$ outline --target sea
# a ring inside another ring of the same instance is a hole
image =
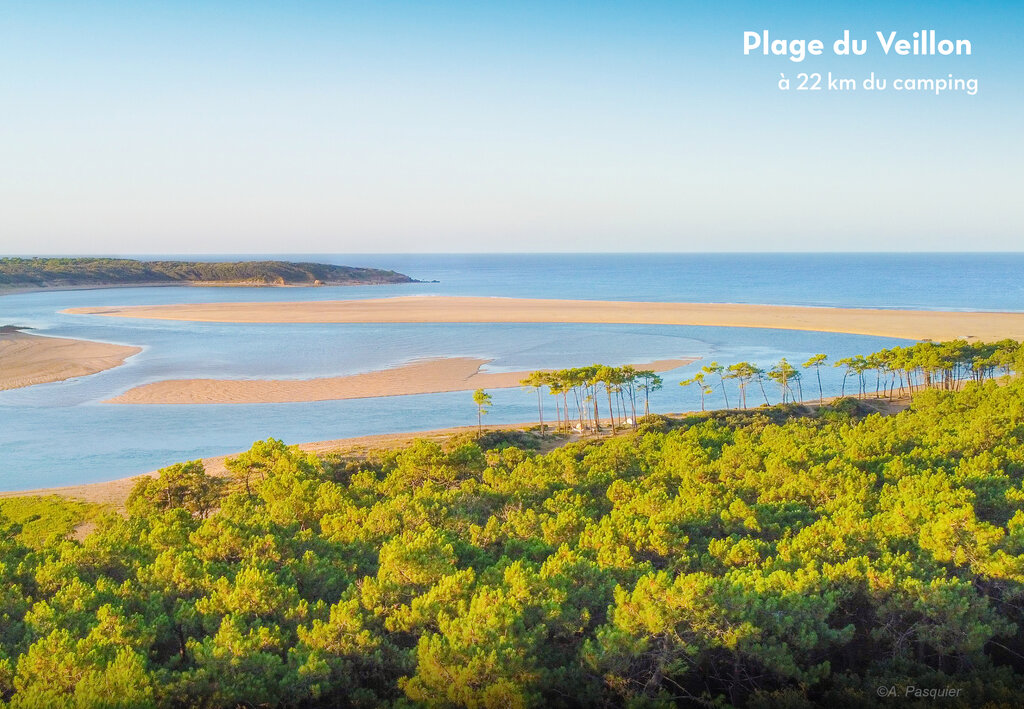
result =
[[[724,364],[745,360],[767,367],[784,357],[795,365],[820,352],[834,359],[910,342],[891,338],[750,328],[628,325],[501,324],[225,324],[142,320],[61,314],[64,308],[229,301],[294,301],[456,295],[644,301],[706,302],[978,311],[1024,311],[1024,254],[675,254],[504,254],[500,255],[388,254],[167,255],[158,257],[200,260],[280,259],[393,269],[423,282],[380,286],[297,288],[174,287],[97,289],[25,293],[0,297],[0,323],[31,328],[34,333],[142,346],[143,351],[120,367],[87,377],[0,392],[0,490],[20,490],[104,481],[147,472],[177,462],[240,451],[269,436],[292,443],[476,424],[476,408],[468,392],[302,403],[218,405],[114,405],[101,402],[135,386],[170,378],[305,378],[349,374],[392,367],[422,358],[468,356],[491,360],[486,370],[509,371],[697,357],[696,363],[664,373],[664,388],[651,396],[655,413],[699,410],[699,391],[678,384],[711,360]],[[495,390],[487,424],[536,421],[536,394],[521,389]],[[826,367],[821,373],[826,395],[840,393],[841,371]],[[807,374],[803,394],[816,397],[817,382]],[[707,399],[708,408],[725,405],[718,389]],[[773,403],[779,393],[768,387]]]

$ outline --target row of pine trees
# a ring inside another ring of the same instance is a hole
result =
[[[965,340],[942,342],[921,342],[914,345],[884,349],[869,355],[858,355],[839,359],[832,363],[834,367],[843,367],[844,373],[840,396],[846,396],[848,382],[852,379],[857,385],[857,398],[868,396],[873,375],[875,396],[891,399],[911,394],[919,389],[936,388],[958,391],[966,380],[979,382],[1015,371],[1024,371],[1024,352],[1017,341],[1008,339],[993,343],[970,343]],[[726,366],[711,362],[692,377],[679,383],[683,386],[697,385],[700,391],[703,411],[706,397],[714,391],[713,378],[717,378],[727,408],[731,408],[726,385],[727,380],[737,381],[740,407],[747,409],[747,387],[757,384],[766,405],[771,405],[765,386],[769,380],[779,388],[781,403],[803,402],[802,372],[784,358],[770,368],[763,369],[749,362],[741,362]],[[802,364],[802,369],[815,371],[819,403],[824,399],[820,371],[829,361],[827,354],[815,354]]]
[[[1008,339],[993,343],[974,343],[958,340],[939,343],[926,342],[880,350],[872,354],[847,357],[833,361],[831,366],[844,369],[840,396],[846,396],[849,381],[856,383],[858,399],[868,396],[874,378],[873,396],[891,399],[929,388],[959,390],[965,381],[979,381],[1024,370],[1024,350],[1017,341]],[[637,427],[637,408],[642,403],[644,416],[650,413],[650,395],[664,386],[663,378],[651,370],[638,370],[629,365],[618,367],[595,364],[585,367],[534,371],[520,383],[536,390],[539,422],[545,430],[544,388],[555,401],[556,431],[601,432],[601,421],[606,417],[612,432],[627,426]],[[712,361],[691,377],[680,382],[682,386],[697,386],[701,396],[701,411],[705,410],[707,397],[720,388],[727,409],[732,408],[727,382],[735,382],[738,407],[748,409],[748,390],[755,384],[765,405],[772,405],[766,385],[778,389],[780,404],[804,402],[803,380],[805,371],[813,371],[820,404],[824,399],[820,368],[829,365],[829,356],[820,352],[810,357],[798,368],[784,358],[767,369],[746,361],[725,365]],[[491,401],[490,396],[481,389],[474,392],[479,424]]]
[[[628,425],[636,427],[638,405],[642,402],[644,415],[649,414],[651,393],[662,388],[664,380],[652,370],[638,370],[628,365],[617,367],[599,364],[589,366],[554,370],[533,371],[521,384],[536,389],[541,427],[545,427],[542,391],[545,387],[555,401],[557,430],[567,432],[571,430],[601,432],[601,415],[599,403],[603,399],[606,403],[609,424],[613,432]]]

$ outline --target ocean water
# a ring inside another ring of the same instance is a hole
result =
[[[666,386],[652,397],[652,410],[669,412],[699,409],[699,393],[677,384],[709,360],[727,363],[746,359],[767,367],[783,356],[795,364],[820,351],[837,358],[907,342],[890,338],[760,329],[618,325],[505,324],[267,325],[171,322],[60,314],[69,307],[224,301],[293,301],[414,295],[463,295],[694,302],[727,302],[860,307],[1024,311],[1024,254],[864,255],[692,255],[281,255],[275,258],[389,268],[432,283],[340,288],[128,288],[30,293],[0,297],[0,323],[31,327],[42,334],[138,345],[145,349],[123,366],[93,376],[0,393],[0,489],[15,490],[107,480],[145,472],[177,461],[243,450],[256,440],[273,435],[289,443],[476,423],[476,411],[467,392],[310,403],[179,406],[130,406],[105,404],[101,401],[140,384],[168,378],[299,378],[347,374],[394,366],[423,357],[474,356],[492,360],[487,369],[516,370],[700,356],[698,363],[663,374]],[[535,394],[515,389],[495,391],[490,424],[535,420]],[[838,393],[842,377],[838,369],[821,372],[827,393]],[[816,384],[808,375],[804,394],[816,396]],[[723,404],[718,390],[708,406]]]

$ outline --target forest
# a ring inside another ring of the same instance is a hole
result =
[[[1024,397],[1015,344],[927,343],[836,363],[808,361],[804,376],[831,364],[847,369],[857,395],[805,406],[792,401],[793,372],[767,381],[787,403],[668,417],[642,414],[618,436],[576,436],[542,431],[476,431],[357,457],[313,456],[269,438],[229,461],[229,477],[210,477],[198,460],[171,466],[135,486],[124,514],[93,511],[88,535],[39,534],[40,509],[14,508],[0,524],[0,694],[9,707],[706,707],[1019,706],[1024,696]],[[757,383],[757,373],[709,364],[708,383],[737,390]],[[897,396],[914,391],[908,409],[887,416],[871,413],[868,399]],[[615,395],[578,382],[615,411]],[[64,532],[74,509],[58,505]]]
[[[313,263],[296,263],[279,261],[209,262],[187,261],[143,261],[115,258],[24,258],[0,257],[0,288],[56,288],[82,286],[137,285],[176,285],[204,283],[258,285],[346,285],[414,282],[410,277],[393,271]]]

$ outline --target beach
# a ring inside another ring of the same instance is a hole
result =
[[[393,368],[343,376],[308,379],[272,380],[185,379],[160,381],[136,387],[105,402],[119,404],[232,404],[302,402],[353,399],[484,389],[515,388],[531,372],[525,371],[499,372],[480,371],[490,360],[466,357],[425,359]],[[635,369],[663,372],[692,363],[693,357],[634,364]]]
[[[702,404],[700,386],[677,386],[713,360],[724,366],[746,361],[766,370],[784,358],[802,371],[804,395],[816,394],[819,373],[825,397],[842,393],[846,368],[831,366],[840,360],[914,342],[917,337],[971,335],[991,341],[1018,334],[1024,296],[1018,278],[1024,255],[954,256],[568,255],[558,256],[407,256],[369,261],[367,265],[392,268],[438,283],[354,290],[133,288],[23,294],[0,300],[6,310],[3,322],[32,326],[31,332],[139,346],[145,350],[122,366],[93,377],[0,392],[0,444],[6,469],[5,489],[48,488],[127,477],[176,461],[227,453],[270,435],[291,442],[338,439],[394,431],[436,429],[477,422],[469,392],[439,390],[473,386],[472,375],[603,363],[613,365],[679,357],[701,357],[697,363],[662,374],[666,384],[650,398],[655,412],[694,410]],[[535,392],[516,385],[503,390],[481,382],[496,400],[484,423],[503,424],[537,419]],[[323,390],[310,397],[287,390],[312,377],[347,396],[360,396],[348,383],[325,380],[388,370],[389,386],[374,397],[325,400]],[[399,387],[400,367],[440,357],[494,360],[476,370],[474,362],[431,364],[430,378],[441,365],[455,385]],[[737,381],[708,378],[714,389],[704,396],[708,409],[738,403]],[[155,312],[166,320],[61,313],[64,309],[89,307],[89,311],[144,315]],[[190,322],[179,317],[239,308],[246,312],[220,312],[222,322]],[[819,351],[829,356],[821,370],[803,370],[798,366]],[[803,307],[684,305],[706,301],[721,303],[785,303]],[[717,323],[744,327],[629,324],[642,321]],[[891,337],[813,331],[814,328],[895,334]],[[769,400],[781,398],[777,384],[765,381]],[[846,394],[857,389],[856,376],[846,378]],[[103,403],[123,396],[139,405]],[[384,396],[427,389],[438,393]],[[781,318],[778,313],[800,313],[800,320]],[[764,402],[757,386],[747,393]],[[209,379],[198,384],[163,381]],[[322,322],[289,324],[295,318]],[[328,324],[331,319],[365,322]],[[218,306],[229,300],[245,305]]]
[[[21,332],[13,328],[4,328],[0,333],[0,390],[12,389],[89,375],[122,365],[127,358],[140,352],[142,348],[129,346],[73,339],[40,336]]]
[[[975,312],[818,307],[717,303],[636,302],[597,300],[570,300],[449,296],[411,296],[374,299],[303,302],[219,303],[113,307],[83,307],[67,309],[65,313],[127,318],[234,323],[539,323],[679,325],[830,332],[921,340],[997,340],[1005,338],[1024,340],[1024,312]]]

